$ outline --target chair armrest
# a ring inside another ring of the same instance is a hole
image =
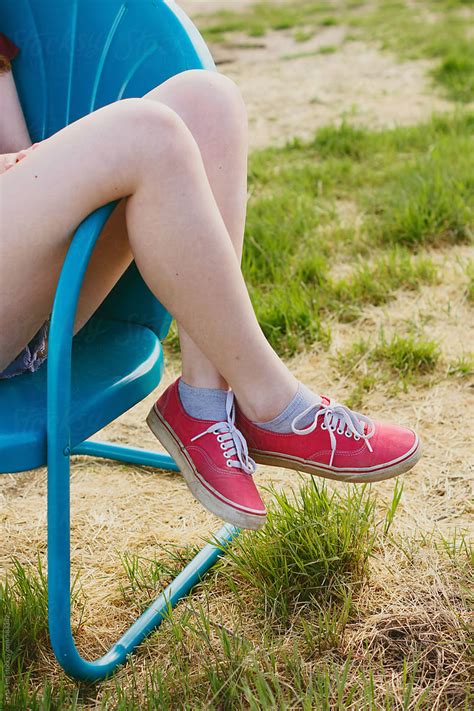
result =
[[[78,301],[85,273],[97,241],[106,222],[119,201],[117,200],[98,208],[80,223],[74,234],[63,264],[57,286],[53,305],[48,338],[47,379],[47,417],[48,447],[57,448],[61,439],[63,448],[69,445],[69,417],[64,415],[70,410],[71,359],[73,332]]]

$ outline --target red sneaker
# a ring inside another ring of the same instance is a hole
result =
[[[422,451],[420,439],[414,430],[393,424],[375,421],[326,396],[320,396],[320,402],[308,407],[292,421],[292,433],[281,434],[262,429],[246,418],[237,406],[236,411],[236,423],[248,442],[249,452],[257,463],[285,467],[336,480],[358,483],[375,482],[396,476],[412,468],[420,458]],[[314,421],[304,429],[297,429],[298,422],[314,409]]]
[[[235,426],[234,394],[229,390],[226,403],[227,421],[211,421],[193,418],[187,414],[180,400],[178,388],[179,378],[168,387],[155,404],[147,418],[147,424],[176,462],[191,492],[208,510],[228,522],[242,528],[259,529],[265,524],[266,510],[252,477],[257,466],[249,456],[247,445],[243,436]]]

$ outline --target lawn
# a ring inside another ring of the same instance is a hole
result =
[[[279,62],[319,62],[365,47],[383,63],[423,70],[426,95],[446,103],[444,112],[427,111],[420,121],[370,126],[356,113],[334,109],[334,118],[277,144],[271,140],[252,150],[249,161],[249,198],[243,270],[261,326],[275,349],[283,355],[297,376],[316,389],[376,418],[409,424],[419,431],[426,450],[421,461],[406,477],[371,487],[323,484],[321,480],[293,472],[260,468],[257,477],[270,513],[263,530],[241,534],[211,572],[114,677],[98,685],[72,682],[55,663],[48,641],[44,471],[27,472],[0,480],[2,535],[0,599],[0,711],[211,709],[422,710],[472,709],[474,568],[472,487],[474,454],[472,444],[474,365],[474,111],[473,0],[306,1],[234,3],[234,8],[200,16],[200,2],[186,2],[215,54],[237,51],[236,74],[250,52],[270,53],[280,37],[290,49]],[[192,500],[178,474],[76,457],[73,472],[73,628],[79,651],[88,658],[102,655],[220,524]],[[142,421],[156,393],[104,432],[115,441],[155,446]],[[165,384],[180,370],[176,333],[173,329],[165,344],[168,365]],[[335,28],[343,30],[336,41],[316,50],[310,42]]]

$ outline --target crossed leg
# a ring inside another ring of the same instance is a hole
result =
[[[182,118],[198,145],[212,191],[239,260],[241,256],[244,233],[247,197],[247,173],[248,131],[246,109],[236,85],[224,75],[212,72],[192,70],[175,76],[147,93],[143,98],[164,103],[172,109]],[[97,286],[101,290],[105,271],[113,280],[132,258],[127,235],[124,198],[113,212],[104,229],[104,234],[108,236],[99,244],[90,267],[78,308],[77,327],[86,322],[97,306]],[[188,335],[182,325],[178,323],[181,350],[183,379],[188,383],[203,387],[226,387],[225,380]],[[110,272],[111,257],[116,264]]]
[[[31,337],[49,313],[59,272],[71,237],[79,222],[98,206],[124,197],[102,235],[88,272],[77,315],[76,331],[84,324],[123,273],[133,255],[141,273],[150,288],[177,319],[182,328],[185,353],[200,359],[212,379],[218,372],[231,384],[244,412],[255,420],[269,419],[280,412],[296,392],[296,381],[264,338],[252,308],[229,232],[233,232],[236,248],[240,252],[245,214],[245,133],[236,152],[241,162],[233,185],[230,180],[235,167],[230,129],[219,133],[225,145],[216,149],[212,119],[198,121],[195,130],[202,142],[200,146],[182,117],[162,101],[128,98],[100,109],[68,126],[47,139],[23,161],[1,176],[0,218],[1,240],[0,279],[0,369],[6,366]],[[234,102],[235,121],[242,126],[242,116],[235,109],[241,99],[231,81],[223,80]],[[179,99],[172,93],[171,83],[162,86],[163,97],[181,107]],[[224,119],[216,111],[215,126]],[[218,178],[227,175],[229,183]]]

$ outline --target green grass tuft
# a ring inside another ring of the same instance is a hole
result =
[[[337,46],[333,45],[324,45],[318,50],[318,54],[323,54],[321,55],[329,54],[333,54],[337,52],[339,48]]]
[[[386,363],[392,370],[403,378],[433,372],[437,365],[440,357],[439,347],[436,342],[420,338],[416,339],[413,335],[405,336],[395,334],[390,340],[386,340],[382,334],[381,343],[376,346],[371,354],[371,360]]]
[[[456,101],[469,102],[474,100],[474,51],[472,39],[460,43],[449,52],[432,72],[434,79],[444,86],[449,96]]]
[[[361,259],[350,277],[332,281],[333,301],[332,310],[336,312],[340,320],[351,321],[359,315],[361,306],[366,304],[381,305],[390,300],[397,289],[401,287],[407,290],[416,290],[423,284],[435,283],[438,279],[437,270],[431,259],[427,257],[414,258],[409,252],[396,246],[374,260],[371,264]]]
[[[157,545],[156,557],[152,559],[146,558],[135,553],[118,553],[127,580],[127,584],[120,583],[119,587],[123,600],[128,603],[138,604],[141,609],[146,607],[181,571],[199,551],[199,546]]]
[[[447,376],[452,376],[460,378],[469,378],[474,376],[474,355],[468,356],[460,356],[453,362],[449,364],[447,372]]]
[[[47,641],[48,629],[47,596],[47,581],[39,556],[37,570],[23,566],[17,558],[13,558],[13,567],[5,583],[0,586],[0,626],[3,631],[2,643],[2,665],[7,664],[6,656],[8,652],[8,664],[11,669],[26,671],[29,665],[37,657],[39,645]]]
[[[31,669],[41,661],[46,647],[49,651],[47,580],[38,554],[36,569],[31,566],[26,567],[15,557],[12,561],[13,565],[6,579],[0,585],[0,709],[15,711],[22,709],[34,711],[51,711],[62,708],[76,709],[77,691],[68,689],[62,681],[55,683],[47,680],[42,690],[34,689],[30,679]],[[72,597],[74,602],[77,597],[73,585]]]
[[[465,289],[465,294],[466,298],[470,303],[474,303],[474,259],[469,259],[465,266],[465,271],[468,280]]]
[[[382,330],[378,342],[372,345],[369,338],[360,338],[353,342],[350,347],[343,351],[338,351],[331,359],[338,376],[350,380],[353,384],[352,391],[344,401],[348,406],[357,410],[364,404],[365,396],[371,392],[379,385],[387,385],[394,396],[401,388],[406,389],[407,384],[415,380],[419,384],[424,382],[423,377],[432,374],[437,370],[440,359],[440,351],[437,343],[422,337],[415,337],[412,332],[405,336],[397,333],[387,340]],[[448,375],[457,373],[448,371]]]
[[[262,329],[267,339],[273,347],[290,355],[317,341],[327,348],[331,341],[331,330],[329,325],[323,323],[319,315],[317,299],[313,298],[314,289],[308,289],[301,282],[291,281],[267,290],[251,288],[250,295]]]
[[[229,34],[235,32],[244,32],[250,36],[262,35],[271,30],[277,31],[294,29],[298,33],[307,33],[322,23],[337,24],[337,19],[326,14],[331,8],[331,2],[328,0],[316,3],[308,0],[301,0],[297,3],[279,2],[256,2],[244,11],[238,11],[222,10],[210,15],[202,17],[202,25],[200,29],[204,37],[209,41],[224,42]]]
[[[273,491],[274,500],[269,509],[266,526],[259,532],[245,533],[237,538],[228,551],[223,572],[229,585],[234,589],[244,582],[264,615],[278,625],[286,625],[297,611],[307,604],[317,611],[328,610],[332,604],[347,604],[352,594],[367,573],[367,564],[374,542],[374,498],[363,488],[349,488],[346,493],[330,492],[326,487],[318,484],[315,478],[311,479],[290,496],[284,492]]]
[[[474,190],[474,180],[472,172],[472,139],[463,142],[460,138],[456,141],[458,151],[454,162],[452,151],[452,140],[440,141],[438,148],[433,148],[428,156],[418,157],[400,170],[399,174],[392,177],[380,192],[376,207],[369,228],[376,239],[391,244],[400,244],[415,248],[424,245],[440,246],[444,244],[468,243],[472,238]]]
[[[366,156],[370,148],[370,134],[367,130],[351,125],[345,120],[338,126],[329,125],[319,129],[316,134],[313,145],[321,158],[342,158],[347,157],[354,160],[358,160]]]

